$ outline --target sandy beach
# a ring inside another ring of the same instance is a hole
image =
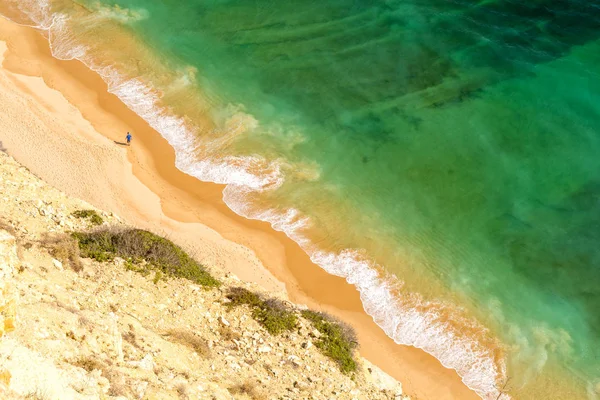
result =
[[[47,40],[37,31],[0,18],[0,50],[2,65],[0,72],[0,147],[42,179],[63,191],[119,216],[131,224],[163,234],[184,247],[192,245],[198,250],[195,255],[202,263],[230,271],[242,280],[255,282],[274,293],[286,293],[291,301],[327,311],[350,323],[359,332],[360,354],[403,383],[406,393],[416,399],[446,400],[451,399],[469,400],[480,398],[465,386],[454,371],[445,368],[433,357],[418,349],[393,343],[363,310],[358,292],[343,279],[328,274],[312,262],[296,243],[264,222],[248,220],[233,213],[222,201],[222,185],[201,182],[176,169],[174,151],[158,133],[107,90],[107,84],[95,73],[78,61],[63,61],[52,58]],[[121,145],[128,130],[134,133],[131,147]]]

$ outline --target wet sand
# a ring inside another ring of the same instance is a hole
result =
[[[163,232],[179,244],[197,247],[200,261],[230,271],[243,280],[256,282],[268,290],[280,292],[285,289],[291,301],[329,312],[350,323],[357,331],[363,356],[403,383],[405,392],[416,399],[444,400],[451,399],[469,400],[480,398],[465,386],[454,371],[444,368],[435,358],[416,348],[396,344],[381,330],[363,310],[358,291],[343,279],[328,274],[312,262],[296,243],[264,222],[249,220],[234,214],[222,201],[223,185],[200,182],[176,169],[174,151],[163,138],[142,119],[130,110],[115,96],[109,93],[106,83],[95,73],[78,61],[63,61],[52,58],[47,40],[37,31],[0,19],[0,40],[6,42],[7,49],[0,73],[2,80],[2,107],[12,112],[4,112],[0,119],[0,141],[11,155],[45,181],[100,208],[113,212],[135,225]],[[132,146],[126,147],[114,142],[123,142],[126,131],[134,132]],[[17,97],[22,100],[23,106],[15,106]]]

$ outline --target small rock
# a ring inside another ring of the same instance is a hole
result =
[[[31,263],[27,262],[24,262],[21,264],[24,270],[26,269],[29,270],[33,270],[33,265]]]
[[[219,319],[220,322],[225,326],[230,326],[230,324],[222,315]]]
[[[147,354],[143,359],[139,361],[138,367],[143,370],[152,371],[154,368],[154,363],[153,358],[151,354]]]
[[[271,351],[272,349],[271,347],[267,346],[262,346],[258,348],[258,352],[263,353],[267,353]]]
[[[142,381],[133,386],[132,388],[138,399],[142,399],[144,396],[148,387],[149,383],[145,381]]]
[[[56,259],[53,259],[52,262],[53,264],[58,270],[63,271],[63,263]]]
[[[302,343],[301,347],[308,350],[309,349],[312,347],[312,343],[311,341],[307,341],[307,342]]]

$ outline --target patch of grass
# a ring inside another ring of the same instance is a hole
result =
[[[80,272],[83,268],[80,258],[80,253],[77,241],[68,235],[64,234],[60,234],[58,235],[47,235],[43,236],[40,243],[45,248],[46,248],[51,255],[58,260],[67,265],[76,272]]]
[[[90,329],[93,327],[93,323],[87,318],[84,316],[79,316],[78,320],[79,326],[89,329]]]
[[[263,301],[259,295],[244,288],[240,287],[233,287],[229,289],[226,298],[230,300],[230,303],[226,303],[226,307],[232,307],[242,305],[247,305],[251,307],[256,307],[261,305]]]
[[[38,389],[33,392],[27,394],[22,398],[29,400],[47,400],[51,398],[51,396],[45,391],[39,390],[41,389]]]
[[[89,372],[91,372],[94,370],[98,370],[102,371],[104,367],[104,364],[91,356],[87,356],[89,357],[81,357],[72,364],[83,369]]]
[[[233,395],[246,395],[253,400],[263,400],[267,398],[261,394],[256,387],[256,385],[251,381],[247,381],[228,388],[228,391]]]
[[[222,340],[227,341],[231,341],[240,339],[241,335],[237,332],[233,331],[230,327],[221,325],[219,328],[219,333]]]
[[[188,388],[187,384],[183,382],[181,382],[176,386],[176,390],[178,394],[180,399],[184,400],[189,398],[188,391],[189,391]]]
[[[297,317],[294,311],[289,308],[284,302],[276,299],[269,299],[265,300],[258,295],[244,288],[238,287],[230,288],[226,296],[231,302],[226,304],[229,308],[241,305],[248,305],[252,310],[252,317],[268,331],[271,335],[277,335],[287,331],[291,331],[297,327]]]
[[[103,224],[104,221],[102,217],[94,210],[86,209],[88,210],[78,210],[70,214],[77,218],[84,219],[89,219],[90,222],[95,225],[99,225]]]
[[[356,334],[352,327],[342,322],[327,314],[310,310],[303,310],[301,313],[303,317],[311,322],[312,324],[321,334],[314,345],[321,350],[325,355],[333,359],[339,366],[340,370],[344,373],[348,373],[356,371],[357,365],[354,359],[353,354],[358,345]]]
[[[129,331],[122,334],[123,339],[130,344],[135,347],[138,347],[137,338],[135,332],[132,327],[131,325]]]
[[[82,257],[92,258],[100,262],[112,261],[115,257],[120,257],[128,261],[129,268],[133,269],[139,272],[148,272],[151,268],[160,272],[159,279],[162,274],[173,277],[184,278],[206,287],[218,287],[221,283],[209,274],[203,266],[192,258],[182,249],[169,240],[144,230],[136,229],[101,228],[90,232],[76,232],[71,234],[78,242]],[[140,269],[134,268],[134,264],[140,266]]]
[[[161,279],[162,277],[162,272],[160,270],[156,270],[158,271],[155,271],[155,275],[153,279],[153,282],[156,286]]]
[[[205,358],[210,358],[211,354],[211,351],[206,340],[202,338],[191,332],[185,330],[179,329],[172,329],[167,332],[167,336],[171,338],[176,342],[191,348],[199,355]]]

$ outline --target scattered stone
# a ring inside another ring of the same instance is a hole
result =
[[[52,264],[53,262],[54,267],[61,271],[63,271],[64,270],[62,262],[56,259],[52,259]]]
[[[146,354],[146,355],[143,359],[139,361],[138,366],[139,368],[144,370],[151,371],[153,370],[155,365],[154,362],[153,358],[151,354]]]
[[[301,347],[304,349],[308,350],[309,349],[312,347],[312,343],[309,339],[309,341],[302,343]]]
[[[263,353],[267,353],[271,351],[272,349],[271,347],[267,346],[262,346],[258,348],[258,352]]]

